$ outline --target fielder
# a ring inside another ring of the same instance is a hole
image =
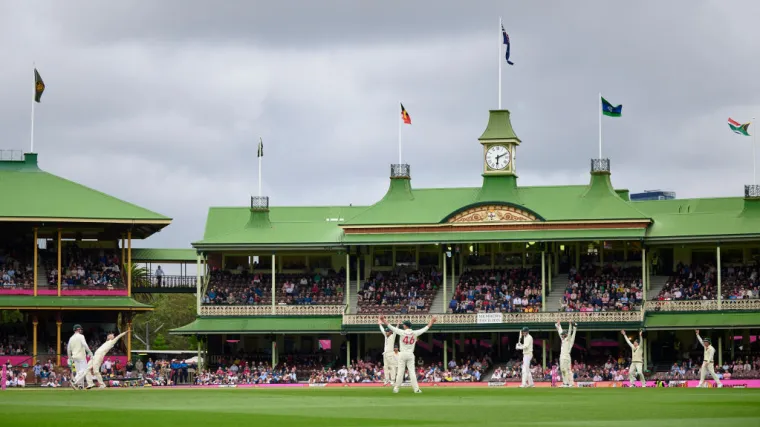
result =
[[[561,323],[557,320],[556,327],[561,338],[560,370],[562,378],[562,387],[573,387],[574,385],[571,356],[571,352],[574,342],[577,330],[577,324],[569,323],[568,331],[563,331],[561,327]]]
[[[383,326],[382,322],[378,321],[380,330],[385,336],[385,342],[383,354],[383,360],[384,364],[383,368],[384,374],[384,379],[383,386],[395,383],[395,374],[397,370],[398,361],[394,355],[394,350],[397,334],[393,333],[389,328]]]
[[[387,327],[395,334],[399,335],[400,341],[399,345],[400,351],[398,357],[397,371],[395,375],[395,382],[393,392],[398,393],[404,377],[405,370],[409,371],[410,382],[415,393],[421,393],[416,377],[414,351],[416,343],[418,337],[426,332],[437,320],[434,315],[428,324],[420,330],[411,330],[412,323],[407,320],[402,323],[404,329],[400,329],[388,324],[383,315],[379,319],[383,325]]]
[[[637,339],[632,343],[626,334],[624,330],[620,332],[624,336],[625,340],[632,350],[632,355],[631,364],[629,368],[629,387],[635,387],[635,380],[637,373],[641,383],[641,387],[646,387],[646,381],[643,374],[643,346],[640,345],[643,333],[641,329],[639,332],[639,339]]]
[[[722,388],[722,384],[714,370],[714,360],[715,348],[711,346],[710,338],[706,338],[702,339],[699,334],[699,330],[695,330],[697,339],[704,348],[703,364],[700,370],[700,381],[697,387],[706,387],[705,380],[706,373],[709,372],[711,376],[716,383],[718,388]]]
[[[107,388],[100,372],[100,369],[106,354],[112,349],[119,339],[128,333],[130,331],[126,331],[115,337],[112,333],[108,334],[107,341],[97,349],[93,357],[89,361],[86,366],[86,370],[82,371],[77,371],[79,372],[73,382],[76,383],[80,381],[86,375],[93,375],[99,384],[99,388]]]
[[[523,326],[516,348],[523,351],[522,378],[521,388],[534,387],[534,384],[530,367],[530,363],[533,357],[533,338],[529,333],[529,329]]]
[[[74,390],[82,387],[78,385],[78,381],[83,381],[81,376],[83,373],[87,383],[87,389],[93,388],[93,379],[87,367],[87,356],[92,357],[93,354],[86,342],[85,338],[82,334],[82,329],[81,325],[77,324],[73,326],[74,333],[70,338],[67,345],[68,365],[70,366],[74,365],[77,373],[77,381],[71,380],[70,385]]]

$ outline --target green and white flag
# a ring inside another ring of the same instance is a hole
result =
[[[263,157],[263,141],[261,137],[260,136],[260,141],[258,145],[258,149],[257,156],[258,158]]]
[[[731,129],[734,133],[746,136],[751,136],[748,132],[748,127],[751,123],[741,124],[731,118],[728,119],[728,124]]]

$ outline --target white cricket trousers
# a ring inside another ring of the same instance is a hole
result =
[[[383,357],[384,361],[384,369],[383,367],[384,375],[384,383],[389,384],[395,384],[396,378],[396,374],[398,370],[398,361],[395,354],[393,353],[388,354],[384,353]]]
[[[709,362],[705,361],[702,365],[700,372],[700,381],[698,387],[703,387],[706,375],[709,372],[711,376],[717,385],[723,385],[714,370],[713,362]]]
[[[643,362],[632,362],[629,368],[629,383],[630,387],[635,387],[635,382],[637,374],[641,382],[641,387],[646,387],[646,381],[643,374]]]
[[[411,384],[414,391],[419,390],[419,386],[416,378],[414,354],[411,352],[400,352],[398,356],[398,362],[394,390],[398,390],[400,387],[403,381],[405,370],[408,370]]]
[[[574,385],[574,381],[573,374],[571,366],[571,358],[560,358],[560,370],[562,378],[563,385],[572,386]]]
[[[84,386],[82,380],[85,379],[88,387],[93,385],[93,379],[87,361],[79,359],[75,359],[73,362],[77,373],[76,377],[73,381],[76,385]]]
[[[522,381],[521,383],[523,387],[530,386],[534,385],[532,374],[530,368],[530,363],[532,359],[532,354],[526,354],[523,356],[522,373]]]

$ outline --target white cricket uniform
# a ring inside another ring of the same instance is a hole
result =
[[[93,356],[87,364],[85,371],[80,371],[77,368],[77,376],[74,381],[76,383],[80,381],[87,374],[92,374],[101,385],[105,385],[105,383],[100,372],[100,369],[106,354],[111,350],[121,337],[123,337],[128,332],[124,332],[112,339],[113,340],[108,340],[97,349]]]
[[[698,340],[704,349],[704,353],[702,366],[700,370],[700,381],[698,387],[703,387],[706,375],[709,372],[711,376],[718,386],[722,386],[721,382],[714,370],[714,360],[715,348],[711,345],[707,347],[701,337],[697,335]]]
[[[67,348],[67,354],[69,359],[75,367],[77,374],[77,380],[73,383],[78,385],[82,378],[80,374],[84,373],[84,377],[86,380],[88,388],[93,385],[93,380],[92,376],[87,368],[87,361],[86,357],[93,355],[82,334],[76,332],[70,337]]]
[[[384,328],[380,325],[380,330],[383,334],[385,338],[384,351],[383,350],[384,372],[384,384],[390,384],[395,383],[395,375],[398,365],[398,361],[396,356],[394,353],[394,348],[397,335],[391,331],[391,336],[387,336]]]
[[[411,384],[415,392],[419,390],[419,386],[416,377],[414,351],[418,337],[426,332],[430,328],[426,326],[418,330],[406,329],[402,330],[391,325],[388,325],[389,329],[395,334],[399,335],[399,350],[397,369],[394,390],[398,391],[403,381],[405,370],[408,370]]]
[[[634,345],[630,340],[627,335],[624,335],[625,340],[632,350],[632,360],[629,369],[629,384],[631,387],[635,387],[635,381],[637,374],[641,382],[641,387],[646,387],[646,381],[643,372],[643,345],[634,346]]]
[[[523,351],[522,378],[521,387],[531,387],[535,385],[532,377],[532,373],[530,369],[530,363],[533,357],[533,340],[532,335],[528,334],[522,337],[522,342],[518,342],[516,348]]]
[[[560,366],[560,370],[562,377],[563,386],[574,386],[574,382],[572,368],[571,352],[574,342],[577,330],[573,328],[572,323],[570,323],[568,330],[568,336],[563,338],[561,325],[556,325],[561,341]]]

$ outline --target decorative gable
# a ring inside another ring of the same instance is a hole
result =
[[[444,222],[449,223],[478,223],[501,222],[517,222],[536,221],[540,220],[535,214],[511,205],[495,204],[484,204],[459,211],[449,216]]]

